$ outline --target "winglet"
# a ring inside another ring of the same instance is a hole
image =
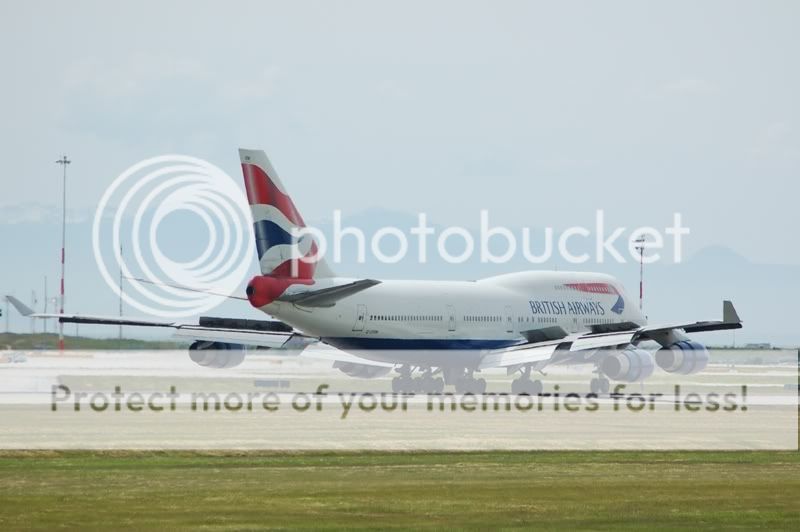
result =
[[[15,297],[7,294],[6,298],[22,316],[29,316],[34,314],[34,310],[33,310]]]
[[[742,323],[733,305],[733,303],[729,300],[723,300],[723,323]]]

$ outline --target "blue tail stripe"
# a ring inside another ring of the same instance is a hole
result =
[[[274,222],[267,220],[263,220],[254,223],[254,230],[258,255],[261,258],[268,249],[274,246],[284,244],[293,244],[295,241],[290,233],[287,232]]]

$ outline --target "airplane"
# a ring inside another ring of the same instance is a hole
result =
[[[525,271],[470,281],[387,280],[346,278],[335,275],[322,257],[316,257],[317,244],[310,233],[296,239],[291,229],[307,226],[264,151],[240,148],[239,153],[251,213],[261,274],[247,284],[246,297],[250,304],[278,321],[202,317],[197,325],[148,319],[35,313],[10,295],[8,300],[24,315],[79,323],[173,327],[177,336],[193,340],[189,353],[193,361],[206,367],[233,367],[243,362],[247,346],[299,351],[317,342],[336,348],[328,357],[340,371],[352,377],[377,378],[395,371],[391,389],[398,393],[441,393],[447,384],[458,393],[485,393],[486,380],[475,376],[485,369],[502,368],[516,377],[511,384],[512,394],[542,394],[543,382],[530,376],[553,364],[593,364],[596,375],[589,383],[592,394],[608,393],[611,382],[641,382],[652,374],[656,366],[669,373],[690,374],[704,370],[710,358],[705,346],[686,335],[690,333],[741,328],[742,323],[731,301],[723,301],[723,320],[651,325],[616,278],[599,272]],[[645,340],[659,344],[655,355],[639,346]]]

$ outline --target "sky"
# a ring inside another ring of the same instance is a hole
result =
[[[434,223],[476,226],[479,209],[489,208],[496,223],[514,227],[591,225],[597,208],[606,210],[609,225],[665,227],[679,211],[692,232],[685,245],[689,256],[711,246],[725,247],[755,263],[800,266],[800,246],[794,245],[800,220],[797,202],[800,167],[800,72],[798,68],[800,4],[793,2],[676,1],[672,2],[138,2],[134,3],[5,1],[0,4],[0,161],[0,231],[9,235],[19,223],[47,223],[57,233],[61,190],[57,157],[66,152],[73,161],[69,168],[68,218],[77,225],[89,220],[108,184],[129,166],[148,157],[175,152],[202,158],[239,177],[238,147],[265,148],[306,219],[328,221],[334,208],[352,215],[375,208],[407,213],[426,212]],[[14,256],[24,262],[34,255],[28,249],[14,249]],[[58,263],[40,269],[55,273]]]

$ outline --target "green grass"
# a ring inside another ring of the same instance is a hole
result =
[[[119,338],[95,338],[65,335],[65,348],[71,350],[107,350],[126,349],[139,350],[162,349],[184,349],[188,347],[188,343],[165,340],[143,340],[123,338],[120,342]],[[0,333],[0,349],[22,350],[43,349],[51,350],[58,348],[58,335],[54,333],[19,334],[15,333]]]
[[[452,453],[319,453],[59,452],[17,452],[0,453],[0,529],[140,529],[149,528],[233,530],[271,528],[438,528],[461,527],[484,529],[527,527],[607,530],[625,528],[797,529],[800,524],[800,452],[522,452]]]

